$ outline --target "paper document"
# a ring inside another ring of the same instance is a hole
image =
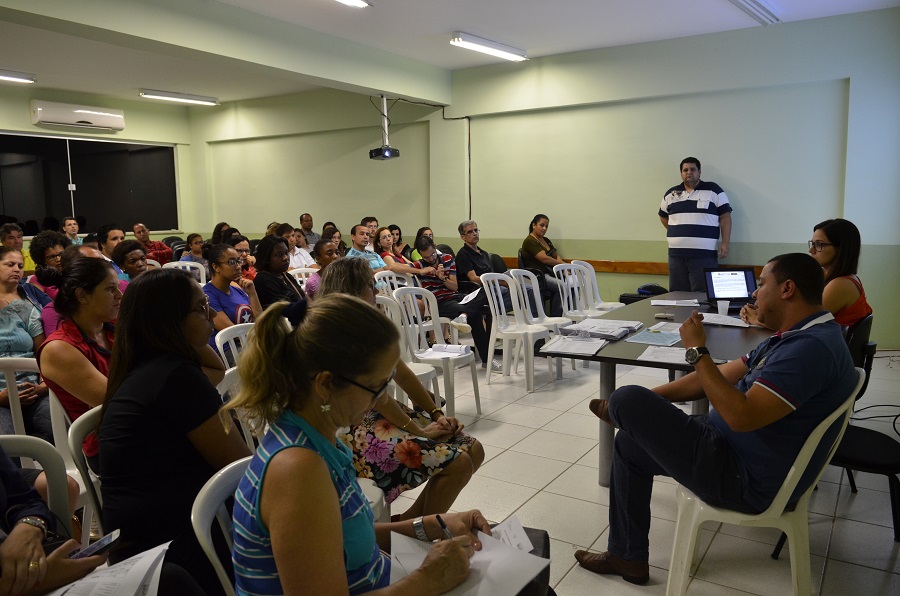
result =
[[[478,536],[482,543],[482,550],[476,551],[470,561],[469,575],[463,583],[446,593],[457,596],[514,596],[534,578],[549,565],[550,561],[521,551],[479,531]],[[393,532],[391,536],[392,561],[391,570],[391,584],[396,583],[418,568],[433,545]]]
[[[507,545],[527,553],[530,553],[534,548],[520,520],[517,516],[514,515],[492,528],[492,536]]]
[[[163,558],[170,543],[166,543],[111,566],[99,568],[84,578],[50,593],[51,596],[155,596],[157,593]]]
[[[681,364],[685,364],[685,348],[675,347],[649,346],[637,360],[655,362]],[[725,360],[713,358],[713,362],[718,364],[726,362]]]
[[[619,339],[644,326],[640,321],[623,321],[607,319],[585,319],[584,321],[559,328],[562,335],[579,335],[591,337],[601,337],[609,339]]]
[[[739,318],[711,313],[703,313],[702,315],[704,324],[709,324],[729,326],[741,327],[745,328],[751,326]]]
[[[459,304],[465,304],[469,302],[478,296],[478,295],[482,290],[482,288],[478,288],[478,289],[468,294],[463,298],[459,302]]]
[[[655,299],[651,299],[651,306],[668,306],[691,307],[699,307],[700,305],[698,299],[680,300],[673,300]]]
[[[415,355],[426,358],[448,358],[463,354],[467,354],[471,353],[471,346],[467,345],[449,344],[435,344],[430,348]]]
[[[606,340],[598,338],[586,338],[578,336],[556,336],[550,341],[545,343],[540,350],[541,353],[554,353],[576,355],[590,356],[594,355],[608,343]]]
[[[625,339],[626,342],[647,344],[657,346],[671,346],[679,342],[681,339],[679,332],[666,332],[651,328],[644,330],[637,334]]]

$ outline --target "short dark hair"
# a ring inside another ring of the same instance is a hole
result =
[[[222,232],[221,242],[227,243],[232,236],[241,235],[240,230],[234,227],[230,227]]]
[[[814,227],[814,231],[821,230],[836,250],[836,258],[829,271],[826,283],[836,278],[856,274],[861,250],[861,237],[858,228],[849,220],[838,218],[823,221]]]
[[[55,230],[46,230],[39,233],[33,237],[29,245],[29,254],[36,265],[41,266],[45,265],[45,254],[46,250],[55,246],[61,246],[64,248],[71,244],[70,240],[62,233]]]
[[[18,224],[14,223],[7,223],[0,227],[0,242],[4,241],[11,233],[15,231],[20,233],[24,233],[22,229]]]
[[[136,250],[141,250],[146,255],[146,248],[142,243],[136,240],[129,239],[121,242],[115,247],[111,256],[112,260],[121,267],[124,263],[128,254]]]
[[[332,236],[325,237],[325,235],[317,241],[313,248],[313,257],[320,257],[325,249],[325,245],[329,243],[333,244],[332,240]]]
[[[288,233],[294,233],[294,228],[291,224],[287,223],[282,223],[275,228],[275,235],[280,237]]]
[[[366,228],[367,230],[367,226],[364,224],[357,224],[352,227],[351,230],[350,235],[354,237],[358,228]]]
[[[112,267],[105,259],[87,257],[82,255],[73,259],[63,271],[63,281],[54,300],[54,306],[57,312],[62,316],[71,318],[78,310],[80,303],[76,294],[77,290],[81,289],[88,293],[92,293],[98,286],[106,280]]]
[[[789,279],[794,282],[802,299],[809,305],[821,305],[823,292],[825,283],[821,268],[816,260],[808,254],[802,253],[788,253],[771,258],[768,263],[772,264],[771,272],[777,283],[783,283]]]
[[[124,229],[117,224],[113,223],[108,223],[110,224],[105,224],[99,227],[97,233],[97,241],[101,247],[105,245],[108,240],[109,233],[114,230],[121,230],[124,234]]]
[[[77,223],[78,223],[78,219],[73,216],[65,216],[63,220],[63,227],[69,221],[74,221]]]
[[[367,226],[368,226],[369,223],[374,222],[378,222],[377,218],[373,216],[368,216],[361,219],[360,225]]]
[[[223,255],[227,253],[228,250],[233,250],[233,246],[223,243],[213,245],[207,244],[203,244],[202,255],[208,262],[211,274],[215,274],[214,265],[219,265]]]
[[[691,163],[697,166],[698,171],[702,170],[700,162],[696,157],[687,157],[683,159],[679,165],[679,173],[683,167],[684,163]]]
[[[421,236],[416,240],[415,245],[415,249],[421,254],[423,251],[433,247],[435,247],[434,241],[430,238],[426,236]]]
[[[245,236],[238,233],[229,237],[227,240],[221,243],[227,245],[234,248],[237,244],[245,241],[249,243],[249,239]]]

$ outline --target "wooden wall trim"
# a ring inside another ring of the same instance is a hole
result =
[[[668,264],[658,262],[595,260],[584,260],[594,268],[595,272],[606,273],[618,273],[639,274],[662,275],[668,276]],[[502,257],[508,268],[514,268],[518,267],[518,261],[517,257]],[[754,267],[756,276],[759,277],[764,266],[752,265]],[[736,267],[746,265],[732,265]]]

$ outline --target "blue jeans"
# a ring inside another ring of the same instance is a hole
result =
[[[696,257],[674,256],[670,255],[668,264],[670,281],[669,282],[669,291],[706,292],[706,284],[704,272],[704,268],[714,268],[718,266],[718,260],[714,257]]]
[[[608,551],[628,561],[648,562],[651,495],[654,475],[670,476],[710,505],[751,513],[758,512],[744,502],[742,476],[736,454],[724,437],[710,424],[707,416],[689,416],[663,397],[642,386],[625,386],[612,393],[609,403],[609,414],[619,431],[616,435],[610,487],[609,532]]]

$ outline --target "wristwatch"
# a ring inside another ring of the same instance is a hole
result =
[[[426,533],[424,529],[423,517],[418,517],[413,520],[413,526],[416,536],[420,541],[427,542],[431,542]]]
[[[23,523],[40,529],[43,533],[44,538],[46,538],[48,533],[48,525],[46,521],[42,518],[34,516],[25,516],[16,521],[16,525]]]
[[[704,355],[709,355],[710,353],[706,347],[702,346],[696,347],[691,347],[686,350],[685,355],[685,359],[688,364],[695,365],[700,359]]]

